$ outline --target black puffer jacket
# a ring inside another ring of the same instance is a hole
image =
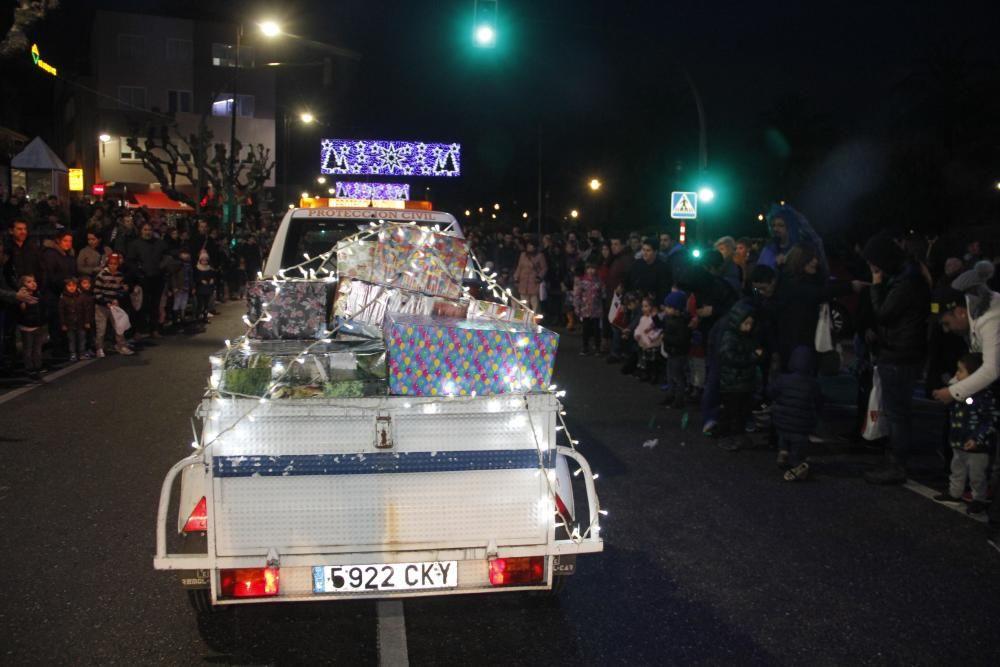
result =
[[[793,351],[789,363],[789,372],[783,373],[772,379],[767,393],[772,400],[772,421],[779,434],[807,435],[815,431],[817,423],[817,409],[819,397],[818,383],[814,375],[814,351],[811,347],[799,346]]]
[[[758,359],[755,353],[755,340],[752,333],[741,332],[740,326],[753,312],[752,306],[742,301],[729,309],[719,348],[720,386],[722,392],[748,392],[753,390]]]
[[[927,356],[927,321],[930,310],[930,289],[915,262],[907,260],[896,275],[887,276],[885,282],[871,287],[870,296],[875,319],[878,342],[878,361],[882,363],[921,363]]]
[[[664,316],[661,321],[663,330],[662,347],[664,352],[671,357],[688,355],[691,341],[691,330],[688,325],[688,320],[683,314],[674,316]]]

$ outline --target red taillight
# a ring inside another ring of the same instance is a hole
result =
[[[279,568],[266,568],[225,569],[220,571],[221,593],[222,597],[234,597],[238,598],[276,596],[279,591]]]
[[[511,558],[500,558],[489,561],[489,573],[490,583],[495,586],[499,586],[540,583],[544,580],[544,557]]]
[[[555,501],[557,510],[560,515],[568,522],[572,522],[573,518],[571,514],[563,501],[559,495],[555,493]]]
[[[203,496],[194,509],[188,518],[182,530],[183,533],[199,532],[203,532],[207,531],[207,504],[206,497]]]

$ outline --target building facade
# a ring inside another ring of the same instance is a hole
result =
[[[233,110],[236,114],[236,138],[243,146],[260,144],[271,151],[272,160],[275,148],[275,72],[266,66],[268,44],[247,32],[241,41],[238,59],[236,46],[238,26],[140,14],[98,11],[91,30],[89,91],[77,93],[66,107],[67,120],[74,128],[66,149],[67,164],[84,166],[87,191],[96,183],[105,184],[107,193],[145,192],[169,186],[157,182],[128,144],[129,136],[143,142],[150,128],[175,127],[171,134],[183,154],[189,150],[185,138],[196,133],[203,115],[214,142],[229,145]],[[194,187],[187,179],[177,178],[177,188],[195,196]]]

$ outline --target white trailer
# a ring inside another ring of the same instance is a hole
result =
[[[196,411],[202,425],[194,453],[171,467],[162,485],[157,521],[156,569],[177,571],[197,611],[206,612],[220,605],[264,602],[383,598],[553,589],[574,571],[577,554],[601,552],[600,509],[589,464],[574,447],[558,445],[562,409],[556,393],[442,398],[386,396],[360,398],[272,400],[233,398],[209,392]],[[282,223],[266,267],[276,273],[293,219],[327,220],[310,211],[289,211]],[[168,537],[168,519],[176,477],[181,477],[175,539]],[[365,209],[329,209],[335,211],[356,210],[394,221],[400,212]]]

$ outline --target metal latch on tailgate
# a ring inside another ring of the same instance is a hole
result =
[[[378,449],[389,449],[393,447],[392,429],[391,416],[387,414],[377,414],[375,425],[375,447]]]

